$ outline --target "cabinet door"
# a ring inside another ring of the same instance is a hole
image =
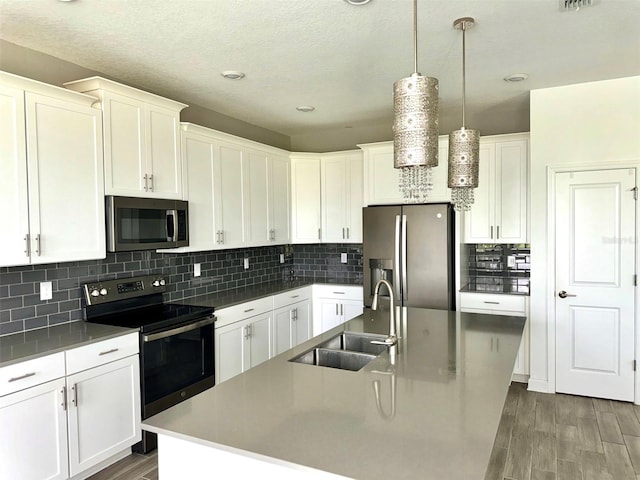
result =
[[[495,147],[494,143],[482,144],[480,145],[479,176],[479,185],[474,191],[474,202],[471,208],[468,212],[464,212],[465,229],[464,230],[464,243],[491,243],[495,241],[494,220],[494,208],[495,188],[494,184],[495,170]]]
[[[0,450],[2,457],[0,464],[0,478],[5,479],[38,480],[46,479],[51,480],[68,478],[67,422],[64,391],[65,382],[63,378],[20,391],[0,398]]]
[[[292,158],[291,162],[292,178],[292,243],[319,243],[321,236],[321,206],[320,183],[320,160],[316,158]]]
[[[97,109],[27,92],[25,96],[29,186],[29,210],[31,245],[31,262],[39,264],[102,258],[106,257],[104,214],[104,196],[101,115]]]
[[[270,156],[268,161],[269,165],[269,230],[271,243],[280,244],[285,244],[290,242],[291,237],[289,224],[290,220],[290,178],[289,174],[290,168],[290,164],[288,159],[284,157]]]
[[[266,153],[249,150],[245,150],[244,164],[246,175],[244,189],[245,194],[246,236],[245,240],[247,245],[255,246],[268,244],[270,240],[268,220],[269,213],[268,192],[267,156]]]
[[[294,315],[294,311],[292,306],[286,306],[274,311],[273,346],[274,356],[279,354],[293,347],[293,338],[294,334],[292,327]]]
[[[218,153],[215,165],[215,182],[214,186],[216,203],[216,230],[220,235],[220,244],[217,244],[218,248],[232,248],[244,245],[245,238],[243,153],[240,146],[229,143],[220,143],[217,148]]]
[[[147,135],[146,142],[147,153],[146,172],[148,176],[148,195],[152,197],[182,199],[182,166],[179,142],[180,128],[179,113],[174,111],[151,105],[146,105]]]
[[[226,326],[215,329],[214,340],[215,338],[215,359],[216,383],[220,383],[243,372],[243,349],[245,326],[242,322],[237,322]]]
[[[345,243],[362,243],[362,208],[364,205],[364,187],[363,180],[364,174],[362,153],[357,153],[349,156],[347,168],[349,175],[349,190],[347,195],[348,205],[348,210],[347,215],[348,219],[346,237]]]
[[[311,300],[306,300],[292,305],[293,313],[292,340],[291,348],[299,344],[304,342],[312,337],[312,317]]]
[[[448,136],[444,136],[439,139],[438,162],[438,166],[432,169],[433,189],[429,196],[428,202],[449,202],[451,198],[450,190],[448,187]]]
[[[495,221],[496,227],[495,238],[498,243],[527,243],[527,212],[528,142],[524,140],[513,141],[496,143],[495,176],[496,180],[495,199]]]
[[[399,188],[400,178],[400,170],[394,168],[394,160],[393,143],[389,142],[384,144],[366,148],[365,153],[365,165],[367,185],[367,196],[366,203],[369,205],[404,203],[404,198]]]
[[[189,203],[189,244],[188,251],[199,251],[210,250],[216,247],[216,235],[215,228],[213,188],[214,180],[214,159],[215,147],[209,140],[203,137],[186,132],[183,134],[184,174],[185,195]]]
[[[243,372],[271,358],[271,336],[272,312],[268,313],[260,316],[253,317],[247,325],[248,329],[246,343],[248,340],[248,345],[245,349],[245,360]]]
[[[105,158],[105,194],[110,195],[139,196],[147,196],[149,192],[148,174],[146,162],[145,104],[132,98],[111,93],[105,93],[103,102],[104,118]],[[146,183],[145,181],[144,175],[148,175]]]
[[[0,266],[23,265],[29,263],[27,240],[29,231],[28,217],[27,176],[26,158],[24,96],[23,90],[8,87],[0,86],[0,145],[0,202],[3,207],[3,225],[0,237]]]
[[[343,318],[343,323],[362,314],[363,312],[363,301],[345,300],[342,304],[341,310]]]
[[[340,309],[341,303],[333,299],[319,299],[320,307],[320,331],[313,334],[317,335],[339,325],[344,321]]]
[[[322,158],[321,163],[321,172],[322,204],[321,208],[322,218],[322,242],[341,242],[346,241],[346,229],[348,225],[348,184],[349,180],[347,159],[341,156],[336,157]]]
[[[67,377],[69,433],[69,467],[71,476],[75,475],[125,449],[141,439],[141,431],[139,357],[135,355],[72,375]]]

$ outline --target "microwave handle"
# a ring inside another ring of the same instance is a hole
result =
[[[175,242],[176,240],[176,234],[178,227],[177,223],[178,221],[178,213],[176,209],[172,210],[167,210],[166,214],[167,214],[166,224],[167,236],[167,240]]]

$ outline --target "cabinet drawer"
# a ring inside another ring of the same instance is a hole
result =
[[[274,305],[273,308],[276,309],[298,302],[312,298],[312,288],[313,287],[309,286],[285,292],[273,296]]]
[[[359,286],[329,285],[313,285],[313,295],[317,298],[332,298],[350,300],[363,300],[363,287]]]
[[[225,308],[215,311],[216,321],[215,326],[217,328],[257,315],[273,310],[273,296],[269,296]]]
[[[0,369],[0,396],[5,395],[53,380],[64,377],[65,375],[65,356],[64,351],[54,354],[14,364]]]
[[[66,352],[66,366],[68,375],[88,369],[139,353],[139,332],[132,333],[73,349]]]
[[[526,298],[523,296],[492,294],[461,292],[460,297],[460,305],[461,309],[491,310],[496,311],[501,311],[516,312],[525,314],[526,310]]]

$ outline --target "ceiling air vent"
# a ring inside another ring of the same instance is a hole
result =
[[[595,0],[559,0],[559,9],[562,11],[577,11],[581,8],[585,7],[592,6]]]

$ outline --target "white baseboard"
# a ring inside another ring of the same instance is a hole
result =
[[[548,381],[544,380],[529,378],[528,385],[528,390],[537,392],[546,393],[555,393],[555,389],[551,388]]]
[[[512,382],[525,383],[526,385],[529,381],[529,375],[523,374],[518,374],[514,373],[513,375],[512,373]]]

